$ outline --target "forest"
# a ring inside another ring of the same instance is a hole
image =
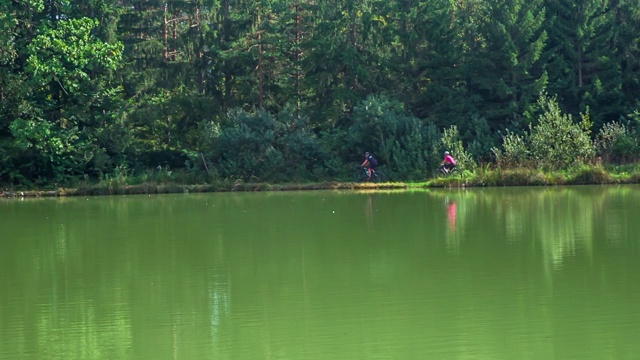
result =
[[[134,183],[165,181],[196,184],[218,181],[247,181],[272,183],[348,180],[366,151],[372,152],[395,181],[417,181],[428,178],[448,149],[467,170],[495,168],[568,169],[578,166],[636,166],[640,155],[640,9],[636,0],[225,0],[0,0],[0,183],[4,187],[49,187],[121,179]]]

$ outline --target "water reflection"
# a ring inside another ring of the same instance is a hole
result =
[[[451,200],[447,206],[447,210],[448,220],[449,230],[453,231],[454,233],[456,229],[457,209],[457,204],[455,200]]]
[[[513,188],[491,189],[443,189],[409,192],[308,192],[253,194],[209,194],[0,202],[3,231],[0,252],[0,358],[183,359],[215,358],[220,359],[420,358],[561,359],[634,358],[636,325],[640,320],[639,210],[640,192],[636,186],[622,187]]]
[[[493,236],[508,242],[530,242],[538,244],[544,255],[544,264],[554,269],[560,268],[567,257],[572,257],[579,253],[590,257],[597,238],[612,244],[616,244],[629,239],[629,226],[638,211],[635,206],[625,205],[640,200],[636,187],[553,187],[534,190],[517,188],[493,189],[444,190],[440,192],[430,192],[429,196],[443,200],[445,204],[446,219],[449,231],[447,241],[451,249],[456,249],[460,246],[459,239],[469,239],[468,232],[478,229],[489,229]],[[451,235],[461,231],[466,235],[459,238]]]
[[[450,252],[454,253],[459,252],[460,248],[461,237],[456,231],[457,221],[458,217],[457,210],[457,202],[455,198],[446,197],[444,202],[445,204],[446,218],[448,229],[446,239],[447,244],[447,248]]]

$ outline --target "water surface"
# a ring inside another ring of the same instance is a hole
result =
[[[640,309],[640,187],[574,187],[365,192],[310,191],[300,192],[196,194],[48,199],[0,200],[0,359],[608,359],[639,359]]]

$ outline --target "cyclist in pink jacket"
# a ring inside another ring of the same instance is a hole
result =
[[[448,173],[456,166],[456,162],[454,158],[452,157],[448,151],[444,152],[445,157],[443,161],[441,162],[440,169],[441,169]]]

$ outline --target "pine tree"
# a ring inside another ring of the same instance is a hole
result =
[[[431,121],[441,127],[447,127],[453,124],[458,124],[468,111],[466,107],[467,101],[464,66],[466,62],[463,38],[463,30],[467,23],[465,14],[448,0],[437,0],[433,1],[420,1],[413,6],[405,4],[399,10],[407,13],[398,16],[402,21],[396,26],[400,29],[399,40],[403,51],[402,58],[395,61],[404,65],[397,77],[405,81],[403,86],[406,90],[398,90],[406,95],[406,101],[415,116]]]
[[[617,96],[614,103],[618,101],[622,101],[622,105],[617,111],[620,116],[626,116],[631,113],[640,108],[640,99],[637,94],[640,87],[640,10],[635,0],[622,0],[616,8],[614,31],[615,37],[612,45],[613,49],[611,56],[615,56],[616,60],[617,76],[620,80],[619,87],[614,88],[613,95]],[[616,120],[614,113],[605,117],[604,121],[612,120]]]
[[[596,129],[602,123],[605,117],[609,117],[620,107],[620,76],[618,60],[611,56],[617,52],[613,47],[615,5],[609,0],[587,0],[579,2],[567,0],[546,0],[548,11],[549,46],[545,53],[550,78],[548,89],[550,94],[557,94],[559,103],[563,105],[569,113],[576,114],[587,109],[590,105],[597,110],[591,112]],[[611,106],[608,110],[603,108]]]
[[[386,48],[391,45],[385,40],[385,21],[378,11],[381,7],[375,7],[376,2],[369,0],[360,0],[347,2],[330,0],[318,3],[313,11],[314,17],[312,21],[314,32],[310,33],[305,45],[309,52],[304,61],[305,83],[308,88],[314,90],[308,94],[315,100],[311,116],[315,119],[322,119],[330,126],[341,122],[351,112],[355,103],[365,98],[368,94],[381,90],[380,83],[382,78],[380,74],[386,71]]]
[[[485,39],[486,46],[475,48],[472,62],[473,76],[469,79],[471,96],[479,96],[478,115],[486,119],[492,131],[502,131],[507,128],[524,129],[523,114],[530,111],[529,106],[536,101],[540,93],[546,87],[547,77],[541,59],[542,51],[546,43],[547,35],[544,29],[545,11],[542,0],[487,0],[487,17],[482,20],[481,37]]]

